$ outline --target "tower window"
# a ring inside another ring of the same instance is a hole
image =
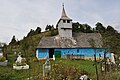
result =
[[[70,20],[67,20],[67,23],[70,23]]]
[[[66,23],[66,20],[63,20],[63,23]]]

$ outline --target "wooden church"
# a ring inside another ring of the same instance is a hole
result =
[[[105,49],[103,48],[102,47],[103,42],[102,41],[102,37],[100,33],[73,33],[72,30],[72,19],[68,17],[65,11],[64,6],[63,4],[62,14],[58,22],[56,27],[58,27],[58,32],[60,33],[56,36],[50,37],[42,37],[38,46],[36,49],[36,56],[38,60],[41,59],[45,59],[47,55],[49,58],[53,58],[53,55],[55,55],[55,57],[60,58],[67,58],[78,59],[93,60],[94,55],[95,53],[98,60],[99,54],[100,56],[100,53],[103,58]],[[107,57],[111,57],[111,55],[108,51],[107,56]],[[94,40],[94,46],[91,45],[91,42],[92,44]]]

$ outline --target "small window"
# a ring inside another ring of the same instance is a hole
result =
[[[63,23],[66,23],[66,20],[63,20]]]
[[[70,20],[67,20],[67,23],[70,23]]]

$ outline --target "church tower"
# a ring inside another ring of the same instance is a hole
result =
[[[64,4],[63,6],[62,13],[61,17],[58,22],[57,24],[59,35],[60,37],[71,38],[72,38],[72,19],[69,18],[66,14],[64,7]]]

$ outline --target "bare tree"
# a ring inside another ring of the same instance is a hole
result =
[[[98,70],[97,65],[98,64],[96,58],[96,44],[94,39],[89,39],[88,41],[91,46],[94,50],[95,54],[94,55],[94,61],[96,72],[97,80],[99,80]]]

